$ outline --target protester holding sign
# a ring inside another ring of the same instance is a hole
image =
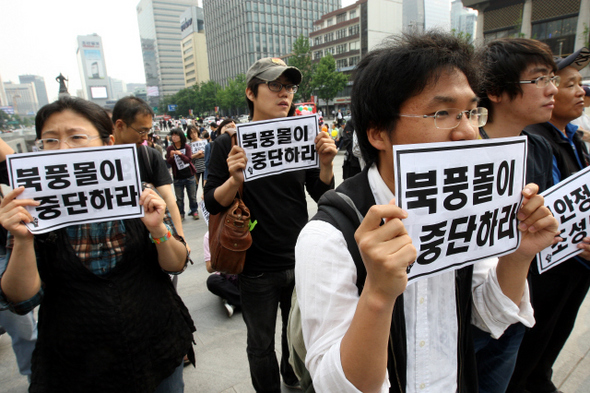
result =
[[[192,150],[190,145],[186,143],[186,138],[183,131],[179,128],[175,128],[170,132],[172,142],[166,150],[166,159],[169,165],[172,167],[176,200],[182,219],[184,219],[185,214],[184,205],[184,189],[186,189],[190,208],[189,215],[198,220],[198,203],[196,197],[196,186],[195,175],[196,171],[191,159],[192,155]]]
[[[62,391],[99,392],[112,391],[139,392],[182,392],[182,359],[187,352],[194,364],[192,333],[195,329],[188,311],[174,289],[167,273],[183,272],[189,259],[184,240],[176,235],[169,216],[165,216],[166,203],[151,189],[144,190],[139,199],[145,213],[141,219],[119,220],[88,224],[72,225],[46,234],[33,236],[25,225],[33,219],[25,208],[40,205],[33,199],[19,199],[25,188],[19,187],[8,194],[0,206],[0,222],[10,233],[8,245],[8,265],[0,281],[2,302],[18,313],[26,313],[40,303],[37,345],[33,357],[31,392]],[[39,147],[45,150],[113,145],[112,123],[104,110],[94,103],[67,96],[41,108],[36,117],[36,129]]]
[[[546,44],[536,40],[519,38],[507,38],[492,41],[478,51],[479,66],[482,71],[482,79],[479,93],[480,105],[488,109],[488,123],[480,129],[480,136],[485,139],[491,139],[527,135],[528,151],[526,177],[527,183],[536,183],[539,187],[539,192],[543,192],[553,184],[551,173],[551,147],[542,137],[522,132],[526,126],[550,120],[559,78],[553,75],[557,69],[550,49]],[[510,326],[499,339],[495,339],[488,333],[474,326],[474,340],[477,360],[479,393],[505,392],[515,365],[519,347],[525,332],[525,326],[519,322]]]
[[[584,228],[588,225],[587,217],[577,218],[579,231],[559,234],[564,241],[577,235],[583,241],[577,245],[585,251],[539,275],[534,268],[530,278],[536,323],[534,327],[526,332],[520,347],[515,369],[507,391],[512,392],[558,392],[555,384],[551,381],[553,365],[573,329],[577,314],[590,286],[590,248],[587,244],[590,240]],[[582,115],[584,91],[581,85],[582,78],[579,71],[590,63],[590,50],[583,48],[568,57],[555,59],[558,71],[556,75],[560,80],[550,121],[526,127],[526,131],[543,137],[552,146],[552,155],[543,159],[552,162],[553,183],[557,184],[589,165],[587,148],[577,133],[577,127],[569,122]],[[554,209],[553,213],[563,222],[569,220],[568,207],[560,212]],[[559,254],[560,245],[558,242],[553,248],[555,256]]]
[[[197,127],[191,124],[188,128],[188,135],[190,139],[191,148],[192,152],[192,162],[195,168],[195,182],[196,180],[195,188],[195,192],[199,191],[198,190],[200,178],[202,180],[204,188],[205,178],[204,174],[206,169],[205,158],[205,151],[208,144],[207,140],[202,138]]]
[[[319,167],[304,170],[288,171],[252,180],[244,185],[243,199],[251,214],[253,244],[247,252],[244,272],[239,276],[243,318],[247,327],[247,350],[252,382],[257,392],[281,392],[280,375],[287,386],[297,386],[299,382],[288,362],[289,354],[286,336],[286,328],[291,302],[291,296],[294,285],[294,246],[300,230],[308,220],[305,189],[317,201],[324,192],[333,187],[333,159],[337,152],[334,143],[327,133],[321,132],[315,138],[315,147],[319,160]],[[303,76],[296,67],[289,67],[279,58],[263,58],[254,63],[247,72],[246,98],[253,122],[283,118],[294,114],[293,97]],[[217,138],[212,149],[207,182],[205,186],[205,202],[210,214],[217,214],[231,204],[244,180],[243,170],[247,167],[246,152],[242,147],[231,145],[231,137],[227,132]],[[280,373],[274,349],[275,326],[278,306],[282,315],[282,354],[280,366]]]
[[[305,363],[310,372],[315,390],[325,392],[392,391],[477,392],[477,374],[470,327],[472,320],[479,327],[498,338],[511,323],[520,322],[532,327],[534,321],[526,281],[528,267],[536,252],[552,243],[557,225],[534,184],[528,184],[522,192],[524,198],[517,213],[521,235],[521,245],[514,253],[500,258],[491,258],[457,270],[447,270],[415,281],[407,287],[407,269],[416,259],[421,239],[410,239],[404,226],[408,213],[397,207],[394,199],[396,168],[393,161],[393,145],[470,140],[476,137],[477,127],[485,124],[484,111],[476,107],[478,100],[471,87],[476,81],[471,48],[467,42],[446,33],[429,32],[405,35],[366,55],[357,66],[352,95],[352,115],[366,166],[360,174],[345,181],[337,190],[351,198],[345,206],[352,202],[364,218],[354,235],[362,261],[353,260],[347,239],[338,227],[339,223],[329,223],[327,217],[317,216],[301,231],[296,248],[296,288],[301,314],[303,336],[307,351]]]

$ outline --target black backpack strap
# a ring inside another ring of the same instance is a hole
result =
[[[351,198],[344,194],[333,190],[329,190],[323,195],[318,203],[318,213],[312,218],[324,221],[329,223],[342,232],[347,244],[349,253],[351,254],[357,270],[357,279],[356,283],[359,295],[362,291],[366,278],[366,270],[357,245],[354,235],[363,218],[363,216],[356,207]]]

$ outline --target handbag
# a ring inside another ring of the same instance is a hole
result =
[[[216,271],[226,274],[238,274],[242,272],[244,265],[247,251],[250,247],[252,243],[252,238],[250,232],[250,212],[242,200],[243,183],[239,189],[237,195],[229,207],[224,211],[214,215],[210,215],[209,222],[209,242],[211,261],[211,267]],[[231,134],[232,146],[236,143],[236,136]]]

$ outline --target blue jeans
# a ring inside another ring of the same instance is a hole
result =
[[[507,388],[515,367],[518,351],[526,330],[524,325],[519,322],[508,327],[502,336],[497,340],[492,338],[490,334],[472,326],[473,330],[474,347],[476,354],[478,375],[479,393],[504,393]]]
[[[239,277],[243,316],[247,329],[247,352],[253,386],[257,392],[281,393],[279,367],[275,352],[275,335],[278,306],[281,310],[282,328],[281,342],[282,354],[280,365],[280,373],[284,382],[290,385],[298,381],[289,362],[289,351],[286,332],[291,302],[291,297],[294,286],[294,269],[280,272],[269,272],[254,276],[250,276],[242,274]]]
[[[184,367],[184,362],[181,363],[175,370],[172,375],[163,380],[157,388],[154,393],[183,393],[184,391],[183,371]]]
[[[183,179],[174,179],[174,187],[176,196],[176,200],[181,216],[185,216],[184,203],[184,189],[186,188],[187,193],[189,201],[190,210],[189,215],[193,215],[194,213],[198,213],[198,205],[196,197],[196,184],[194,176]]]

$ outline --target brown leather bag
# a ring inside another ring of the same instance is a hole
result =
[[[214,270],[227,274],[238,274],[242,272],[244,265],[247,251],[252,243],[252,238],[250,232],[250,212],[241,199],[243,188],[243,183],[239,189],[238,194],[229,207],[224,211],[209,217],[209,241],[211,261],[211,265]],[[235,133],[232,137],[232,147],[235,143]]]

